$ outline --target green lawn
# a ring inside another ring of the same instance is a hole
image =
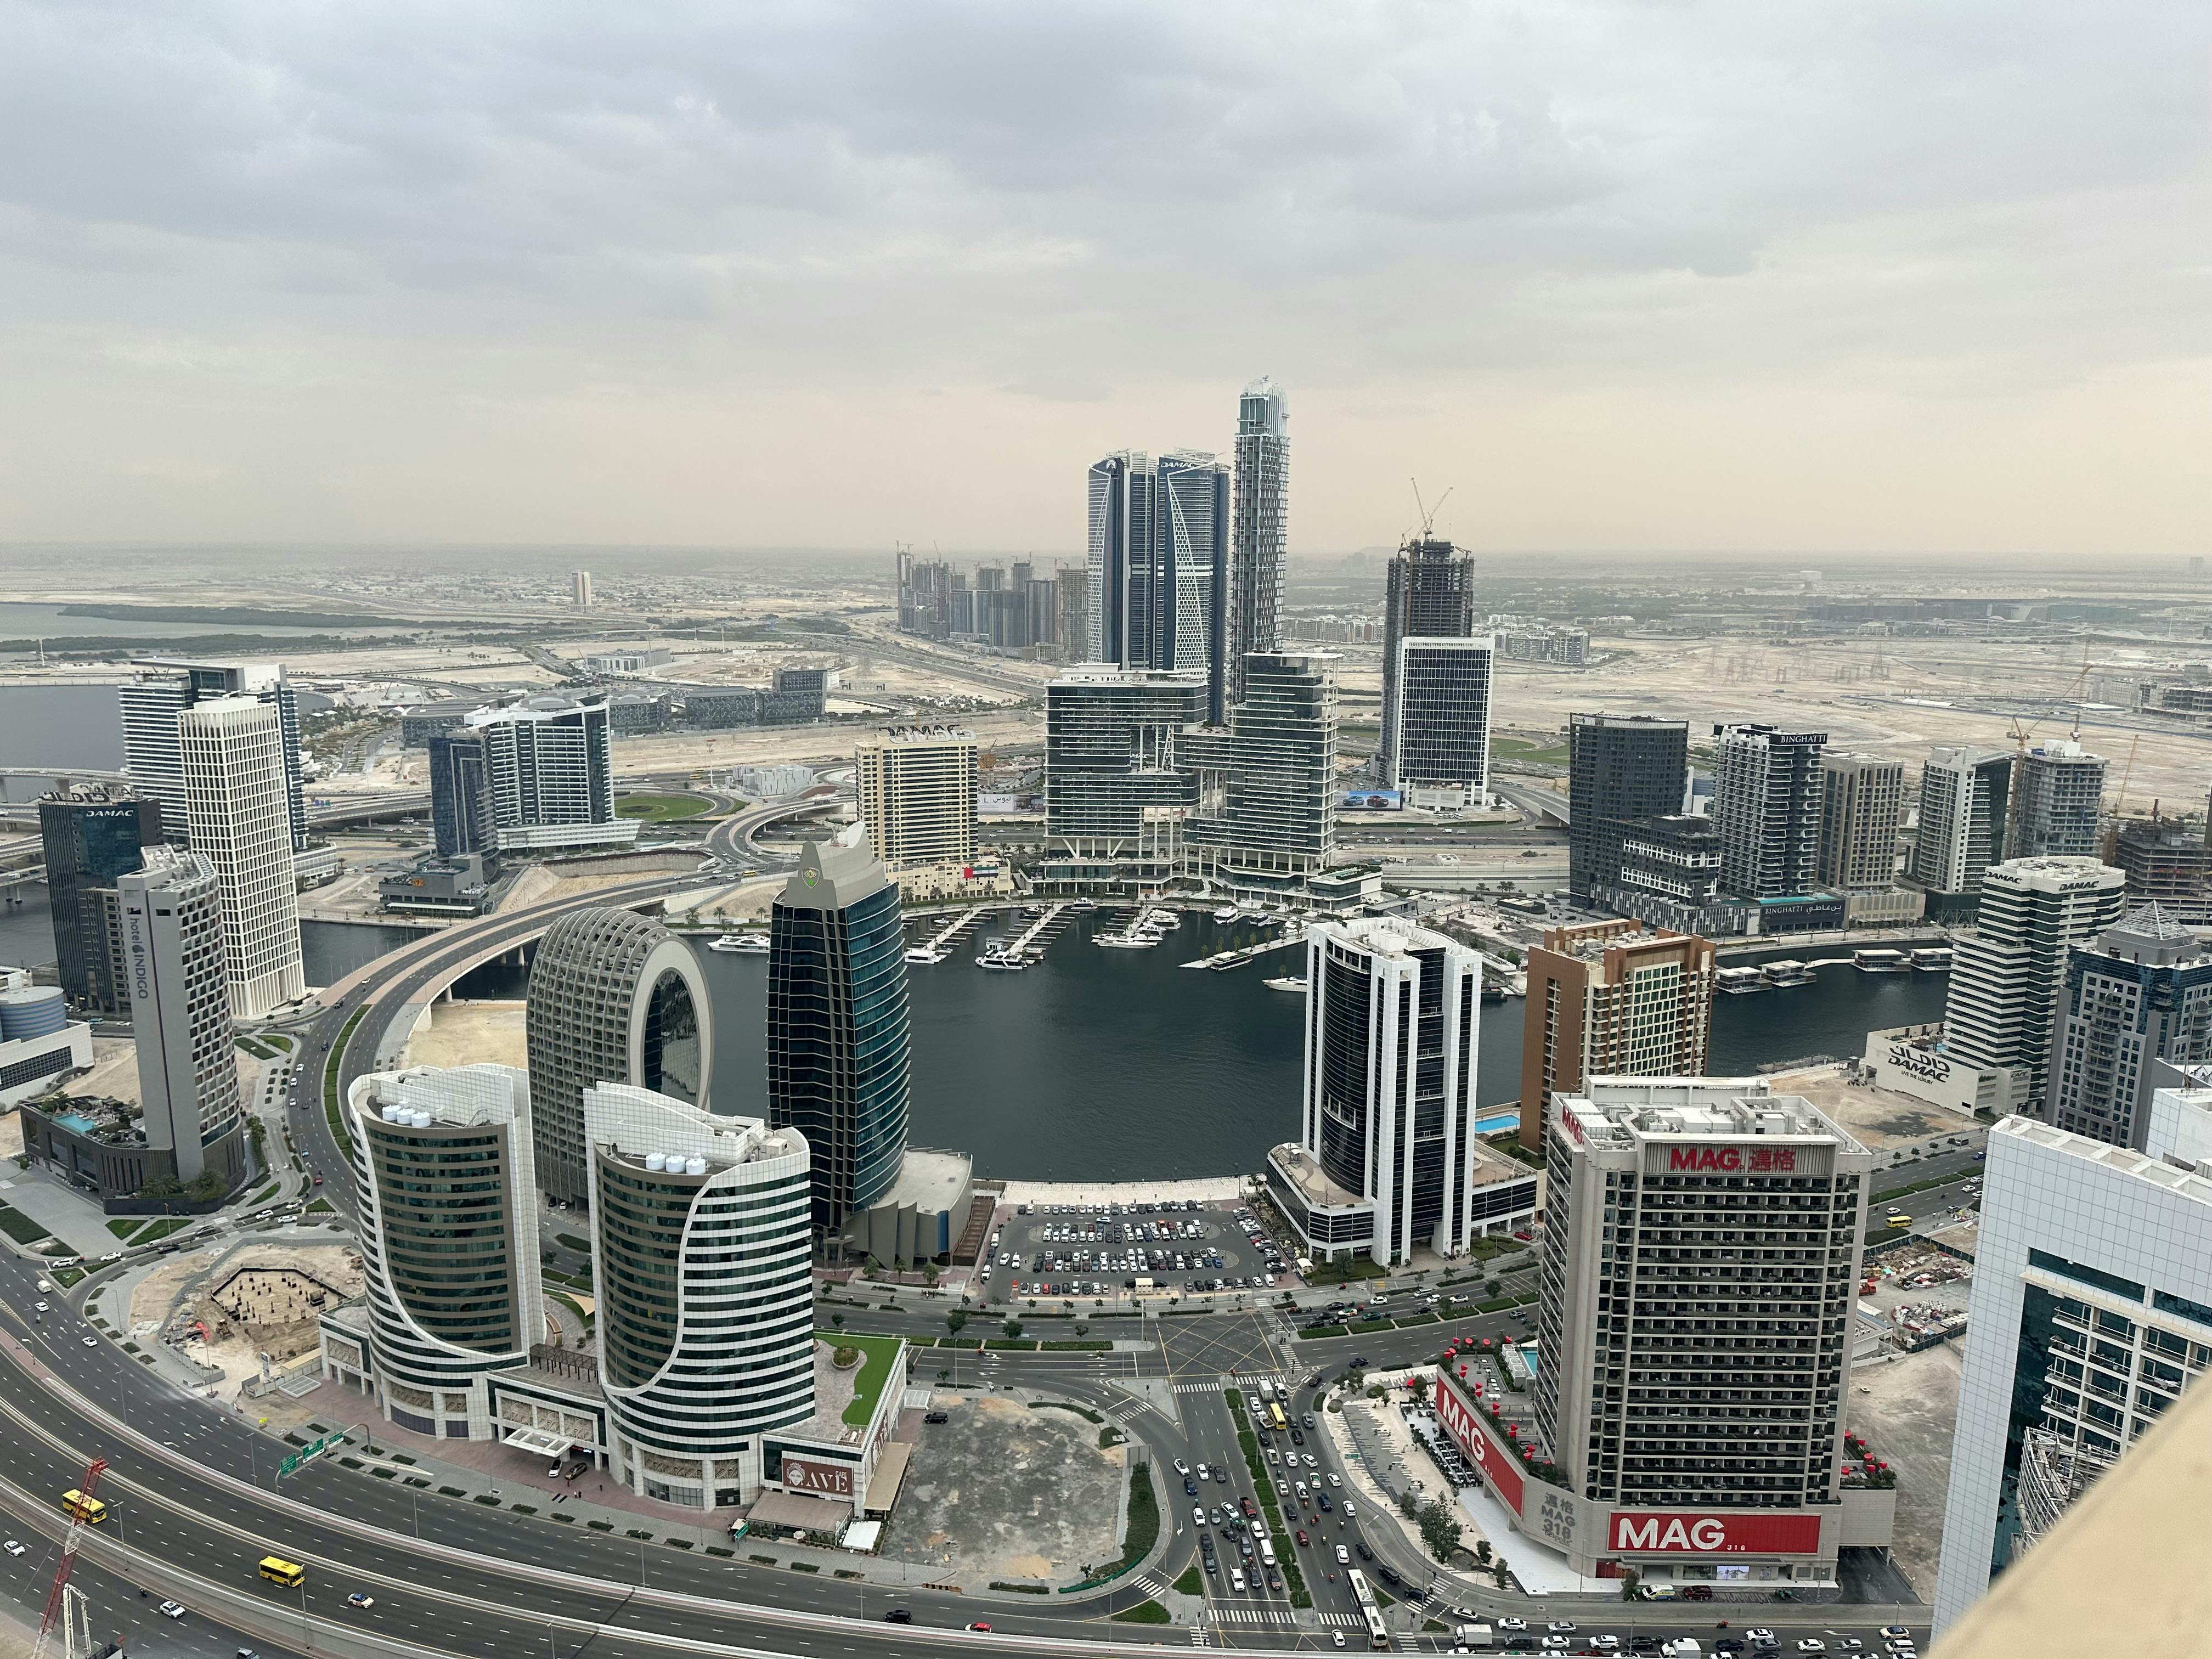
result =
[[[107,1221],[106,1225],[111,1233],[118,1238],[127,1240],[145,1224],[143,1218],[131,1218]]]
[[[699,796],[661,794],[631,794],[617,800],[615,810],[617,817],[659,823],[696,817],[712,811],[714,802]]]
[[[48,1237],[48,1230],[23,1213],[3,1203],[0,1203],[0,1230],[21,1243],[34,1244]]]
[[[351,1150],[351,1137],[343,1121],[338,1095],[338,1081],[345,1050],[361,1021],[368,1011],[366,1002],[348,1018],[327,1057],[324,1082],[324,1102],[327,1121],[342,1152],[349,1156]]]
[[[175,1217],[158,1220],[149,1225],[131,1240],[134,1244],[142,1245],[155,1243],[191,1224],[198,1218],[185,1217]]]
[[[817,1339],[838,1346],[858,1348],[864,1356],[854,1374],[854,1397],[844,1412],[842,1419],[848,1426],[865,1427],[872,1416],[883,1389],[890,1373],[900,1341],[897,1338],[817,1331]]]
[[[1540,764],[1566,764],[1568,758],[1568,749],[1564,742],[1553,745],[1541,746],[1524,739],[1498,736],[1492,740],[1491,750],[1493,757]]]

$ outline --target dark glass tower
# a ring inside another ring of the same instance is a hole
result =
[[[143,868],[143,848],[163,840],[161,802],[136,797],[126,789],[93,785],[58,791],[41,799],[39,811],[59,981],[71,1004],[112,1012],[120,1012],[129,1002],[129,992],[118,982],[117,953],[110,940],[117,915],[113,890],[118,878]]]
[[[907,1140],[909,1089],[908,1002],[899,891],[866,841],[811,842],[773,908],[769,982],[767,1071],[769,1121],[799,1130],[812,1150],[812,1224],[824,1240],[837,1237],[852,1212],[866,1209],[892,1187],[899,1175]]]
[[[1687,765],[1687,725],[1685,721],[1601,714],[1575,714],[1569,724],[1570,892],[1583,899],[1620,883],[1626,831],[1637,820],[1674,814],[1682,809]]]
[[[479,735],[460,732],[430,738],[428,745],[432,813],[436,852],[441,857],[495,853],[496,840],[492,789],[484,741]]]

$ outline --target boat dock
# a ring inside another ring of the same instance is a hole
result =
[[[1304,945],[1303,927],[1286,929],[1281,936],[1256,944],[1223,951],[1209,957],[1185,962],[1178,965],[1183,968],[1226,971],[1243,966],[1273,951]]]
[[[1065,925],[1070,901],[1061,901],[1048,905],[1044,914],[1003,947],[1001,954],[1006,956],[1024,956],[1033,953],[1040,955]]]
[[[991,907],[978,904],[964,911],[956,917],[927,943],[926,948],[933,951],[944,951],[953,943],[976,926]]]

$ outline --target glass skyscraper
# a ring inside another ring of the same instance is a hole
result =
[[[909,1014],[899,894],[871,848],[855,837],[810,842],[772,910],[766,1060],[769,1121],[799,1130],[811,1151],[812,1224],[825,1240],[837,1237],[852,1212],[867,1208],[897,1182],[906,1147],[909,1097]]]
[[[496,823],[485,741],[480,733],[462,732],[430,738],[428,747],[432,815],[437,855],[448,858],[465,854],[490,854],[496,851]]]
[[[1208,453],[1176,450],[1156,458],[1132,451],[1109,455],[1089,471],[1089,659],[1124,667],[1204,673],[1208,684],[1207,720],[1218,723],[1224,718],[1229,614],[1230,469]]]
[[[1244,698],[1244,653],[1279,649],[1287,539],[1288,434],[1286,398],[1271,378],[1263,376],[1245,387],[1240,397],[1236,441],[1230,562],[1230,618],[1225,657],[1228,678],[1226,702],[1232,706]]]
[[[142,868],[144,848],[161,842],[164,831],[161,802],[135,796],[126,788],[93,785],[58,790],[41,798],[39,811],[59,983],[73,1005],[119,1013],[130,1000],[120,978],[114,888],[118,878]]]

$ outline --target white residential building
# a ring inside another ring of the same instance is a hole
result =
[[[229,978],[226,970],[222,889],[218,874],[205,854],[147,847],[143,869],[118,878],[123,981],[131,1016],[142,1114],[140,1127],[150,1152],[148,1174],[190,1183],[211,1168],[234,1183],[245,1173],[244,1122]]]
[[[601,1376],[612,1419],[611,1469],[634,1492],[696,1508],[750,1501],[765,1477],[773,1431],[806,1422],[815,1407],[809,1148],[803,1133],[754,1119],[723,1116],[632,1085],[606,1084],[585,1091]]]
[[[1957,937],[1945,1016],[1944,1051],[1971,1067],[2008,1071],[2012,1080],[1999,1092],[2006,1110],[2029,1106],[2044,1097],[2056,1004],[2072,947],[2087,943],[2118,920],[2124,902],[2124,874],[2087,857],[2010,860],[1982,873],[1974,930]]]
[[[278,708],[252,696],[201,701],[176,717],[191,847],[208,860],[220,884],[225,963],[232,1013],[241,1020],[258,1019],[306,994],[289,819],[283,739]]]
[[[2112,1146],[2020,1116],[2003,1118],[1990,1130],[1935,1606],[1939,1638],[2073,1501],[2212,1364],[2212,1090],[2157,1091],[2148,1151]]]

